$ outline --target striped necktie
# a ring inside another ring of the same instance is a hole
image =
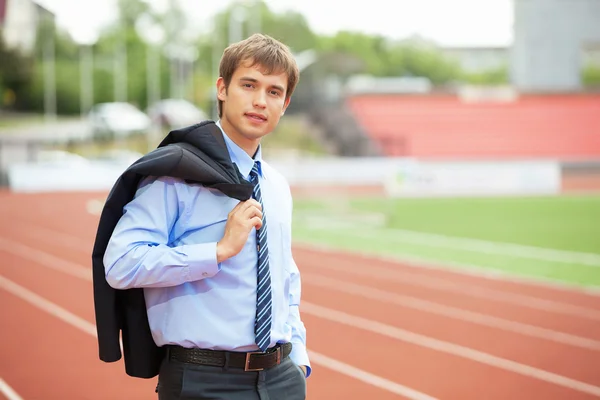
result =
[[[269,267],[269,256],[267,244],[267,230],[266,219],[258,177],[258,162],[255,162],[249,178],[254,185],[253,198],[261,204],[263,213],[262,226],[257,232],[257,249],[258,253],[257,270],[257,303],[255,327],[256,343],[263,352],[267,349],[270,343],[271,319],[271,283]]]

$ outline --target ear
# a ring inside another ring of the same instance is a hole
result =
[[[284,105],[282,110],[281,115],[284,115],[285,112],[290,103],[291,99],[291,97],[285,100]]]
[[[219,77],[216,82],[217,92],[217,96],[218,100],[225,101],[227,96],[227,90],[224,79],[221,77]]]

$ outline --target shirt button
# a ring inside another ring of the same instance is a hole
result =
[[[260,251],[260,245],[257,245],[257,250]]]

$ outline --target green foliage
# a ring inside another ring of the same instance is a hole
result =
[[[457,62],[445,58],[436,48],[415,44],[400,44],[393,47],[390,53],[388,76],[402,75],[427,77],[431,80],[433,84],[442,84],[450,82],[459,78],[461,74],[460,68]]]
[[[358,32],[341,31],[332,37],[325,37],[321,38],[318,45],[318,49],[325,53],[346,54],[353,55],[364,63],[365,67],[365,72],[378,76],[389,76],[389,61],[390,55],[384,38],[379,36],[371,36]]]
[[[600,88],[600,66],[594,65],[589,65],[584,67],[582,71],[582,82],[585,87],[596,88]]]
[[[3,60],[0,64],[0,106],[17,107],[21,99],[21,95],[31,80],[33,72],[33,60],[29,57],[27,57],[14,50],[8,49],[0,37],[0,60]]]
[[[485,84],[491,85],[496,84],[507,84],[509,81],[508,66],[503,66],[498,68],[492,69],[478,73],[468,73],[466,72],[462,74],[463,80],[469,83],[482,85]]]

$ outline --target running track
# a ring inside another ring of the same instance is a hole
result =
[[[600,295],[545,285],[489,278],[439,269],[412,266],[354,255],[328,252],[298,245],[293,252],[303,275],[303,302],[301,310],[308,332],[308,344],[314,371],[308,382],[309,399],[560,399],[578,400],[600,398]],[[108,364],[98,361],[94,324],[90,254],[98,217],[88,212],[86,205],[90,198],[102,198],[105,194],[43,194],[29,195],[0,192],[0,309],[1,333],[0,394],[10,386],[23,400],[78,399],[154,399],[155,380],[140,380],[126,376],[121,362]]]

